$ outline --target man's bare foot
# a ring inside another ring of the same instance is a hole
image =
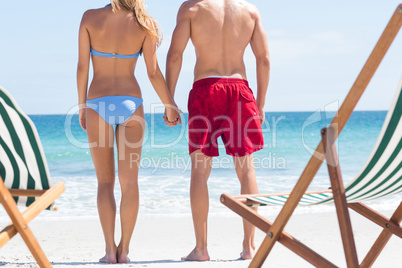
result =
[[[252,259],[254,257],[255,253],[254,249],[252,248],[248,248],[250,249],[243,249],[243,250],[240,254],[240,258],[244,260]]]
[[[104,263],[114,264],[118,262],[117,261],[116,254],[112,254],[110,255],[106,254],[105,256],[100,259],[99,258],[99,262]]]
[[[210,259],[208,252],[205,248],[205,250],[198,250],[195,248],[190,254],[186,256],[181,258],[181,260],[186,261],[209,261]]]

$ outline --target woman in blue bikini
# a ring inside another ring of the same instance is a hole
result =
[[[139,207],[138,174],[145,124],[140,88],[134,75],[137,59],[142,54],[145,61],[149,78],[156,92],[167,109],[166,117],[169,122],[181,122],[178,110],[168,91],[164,78],[158,66],[156,54],[156,49],[161,41],[161,33],[155,20],[147,14],[143,0],[112,0],[110,4],[103,8],[86,11],[83,16],[79,32],[79,58],[77,74],[78,91],[80,110],[79,118],[82,128],[86,130],[98,181],[98,195],[97,200],[99,216],[105,239],[106,247],[106,255],[99,261],[107,263],[124,263],[128,262],[129,245],[136,221]],[[121,231],[121,242],[116,246],[114,236],[115,228],[116,206],[114,195],[115,171],[114,148],[114,137],[116,137],[118,156],[118,174],[122,195],[120,207]],[[87,93],[89,68],[91,57],[93,64],[93,79]]]

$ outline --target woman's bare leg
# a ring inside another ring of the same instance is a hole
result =
[[[114,239],[115,225],[116,207],[114,195],[115,171],[113,146],[114,136],[113,127],[105,122],[94,110],[87,108],[87,134],[89,143],[93,144],[90,149],[93,162],[95,167],[98,183],[97,205],[101,224],[105,240],[106,248],[106,255],[98,261],[108,263],[116,263],[117,248]]]
[[[130,240],[136,223],[138,213],[139,205],[138,173],[139,169],[143,139],[145,128],[145,123],[142,106],[140,106],[130,119],[122,125],[118,125],[116,131],[116,136],[118,152],[118,173],[122,195],[120,207],[121,231],[122,233],[120,242],[118,246],[117,255],[117,259],[118,263],[126,263],[130,262],[128,257]]]

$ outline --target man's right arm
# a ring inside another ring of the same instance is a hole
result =
[[[174,30],[170,47],[167,57],[166,74],[166,80],[171,96],[174,97],[175,90],[180,72],[181,70],[183,54],[188,42],[190,38],[191,30],[190,18],[189,13],[189,2],[184,2],[180,8],[177,17],[177,24],[175,30]]]
[[[251,47],[256,59],[257,83],[257,107],[258,107],[261,119],[261,125],[265,119],[264,108],[265,104],[265,100],[269,82],[270,74],[270,58],[269,54],[267,37],[262,23],[261,17],[257,9],[255,7],[255,26],[252,38],[250,42]]]

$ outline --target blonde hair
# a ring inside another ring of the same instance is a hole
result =
[[[132,11],[139,25],[142,29],[150,34],[155,37],[157,47],[159,47],[162,41],[162,32],[160,26],[154,18],[148,14],[144,0],[111,0],[111,3],[113,12],[120,10],[125,10]]]

